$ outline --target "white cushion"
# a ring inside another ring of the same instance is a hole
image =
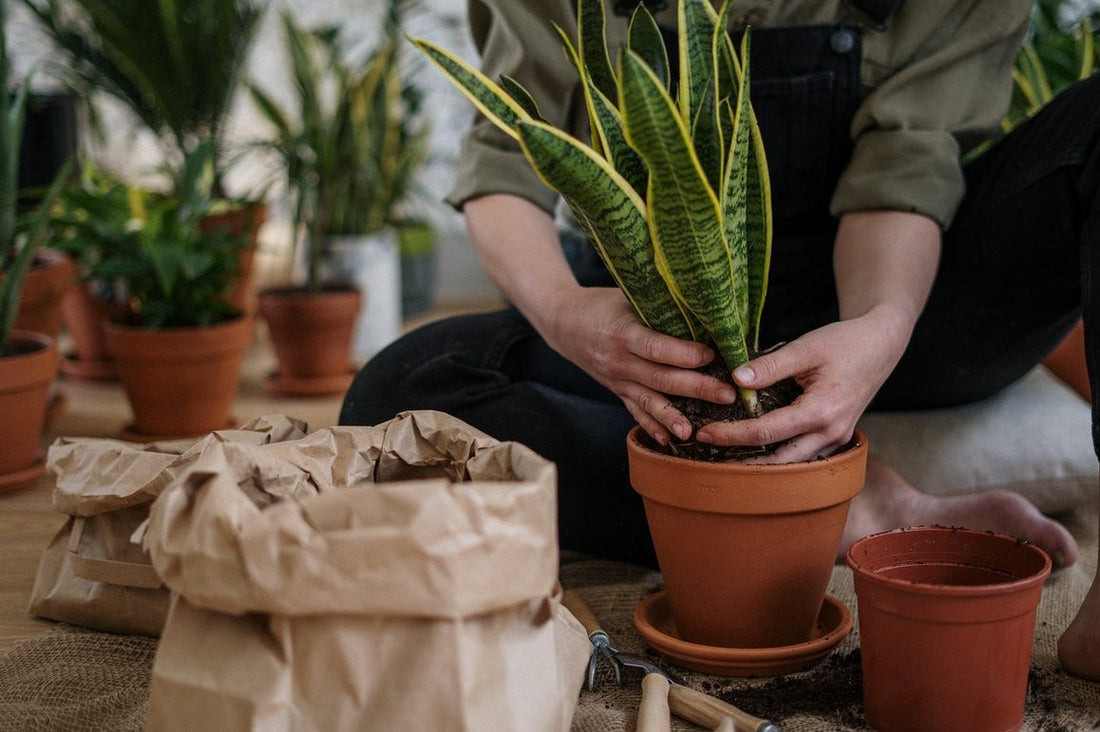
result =
[[[1090,408],[1087,402],[1041,365],[1001,393],[976,403],[952,408],[906,412],[868,412],[859,424],[868,436],[872,453],[885,460],[918,489],[935,495],[956,495],[991,489],[1005,489],[1022,494],[1047,514],[1095,503],[1098,492],[1098,462],[1092,446]]]

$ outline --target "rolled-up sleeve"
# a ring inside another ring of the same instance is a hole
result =
[[[554,126],[577,134],[576,100],[579,87],[576,76],[565,55],[554,25],[561,27],[570,37],[575,37],[576,22],[572,0],[469,0],[469,21],[475,45],[481,56],[481,71],[496,81],[503,75],[518,79],[533,97],[543,118]],[[507,193],[522,197],[552,214],[559,197],[541,182],[515,141],[479,114],[462,141],[454,184],[446,200],[459,210],[470,199],[493,193]]]
[[[925,214],[947,229],[965,193],[960,154],[995,132],[1011,98],[1013,63],[1027,24],[1030,0],[973,0],[969,2],[906,2],[888,31],[865,33],[864,72],[865,90],[870,89],[852,121],[851,132],[854,144],[852,157],[840,179],[830,204],[834,215],[860,210],[902,210]]]

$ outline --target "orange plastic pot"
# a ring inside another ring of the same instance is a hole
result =
[[[354,375],[350,355],[352,337],[360,309],[361,295],[355,287],[331,288],[314,294],[301,289],[273,289],[262,292],[259,297],[259,312],[266,322],[279,365],[278,372],[264,383],[270,388],[282,392],[313,394],[341,393],[347,389]]]
[[[846,559],[853,570],[858,607],[866,721],[878,730],[966,730],[970,732],[1017,730],[1022,725],[1037,606],[1045,579],[1051,571],[1051,561],[1041,549],[1008,536],[982,531],[941,527],[915,527],[868,536],[852,544]]]
[[[636,426],[627,437],[630,481],[642,498],[676,630],[683,641],[721,648],[769,648],[804,643],[812,637],[839,549],[851,499],[863,488],[868,443],[865,435],[858,431],[851,445],[830,458],[782,465],[748,465],[740,462],[714,463],[676,458],[650,449],[642,441],[644,434]]]
[[[134,424],[127,429],[128,438],[149,440],[199,435],[229,426],[244,357],[252,336],[252,318],[241,317],[227,322],[208,327],[152,329],[109,323],[104,326],[107,344],[134,415]]]
[[[33,483],[44,471],[44,463],[39,450],[46,416],[50,386],[57,372],[58,356],[55,341],[44,334],[18,330],[13,332],[9,344],[8,355],[0,355],[0,465],[0,491],[15,489]]]

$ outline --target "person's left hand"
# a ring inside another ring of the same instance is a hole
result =
[[[716,422],[698,429],[695,439],[716,445],[761,445],[782,443],[773,454],[751,461],[776,463],[801,461],[828,454],[849,442],[857,421],[900,358],[908,339],[908,329],[903,327],[883,307],[858,318],[833,323],[810,332],[776,350],[755,359],[735,370],[734,377],[739,385],[757,389],[772,385],[787,377],[794,378],[804,391],[790,406],[777,409],[758,418],[733,422]]]

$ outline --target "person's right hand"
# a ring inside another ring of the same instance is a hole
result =
[[[715,358],[715,352],[702,344],[662,334],[645,326],[635,314],[624,295],[616,288],[577,287],[563,293],[546,312],[548,316],[538,327],[548,344],[618,396],[639,425],[660,444],[667,444],[671,433],[682,440],[691,436],[692,428],[686,417],[672,405],[667,395],[693,397],[726,404],[736,401],[737,393],[729,384],[694,370]]]

